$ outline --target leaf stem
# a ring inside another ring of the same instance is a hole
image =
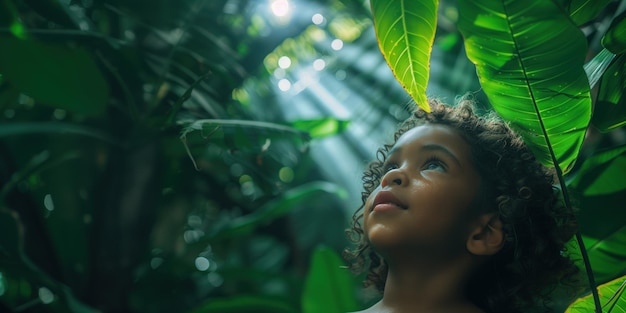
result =
[[[599,297],[593,272],[587,251],[585,247],[581,232],[578,230],[575,236],[580,249],[589,284],[590,290],[594,299],[595,313],[602,313],[602,308]],[[567,187],[566,187],[562,172],[560,168],[555,161],[555,167],[561,190],[566,207],[571,211],[573,211]]]
[[[605,306],[611,303],[611,305],[607,313],[611,313],[616,304],[618,303],[619,299],[623,293],[626,286],[626,280],[624,280],[618,289],[607,302],[605,305]]]
[[[589,259],[580,231],[576,232],[576,238],[580,248],[582,257],[584,263],[589,284],[594,301],[596,313],[602,313],[601,308],[601,304],[599,299],[599,295],[597,290],[595,280]]]

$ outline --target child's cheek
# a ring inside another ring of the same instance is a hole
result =
[[[381,188],[379,185],[376,189],[371,192],[366,201],[364,208],[364,213],[367,214],[371,211],[374,199],[375,199],[376,195],[381,189]]]

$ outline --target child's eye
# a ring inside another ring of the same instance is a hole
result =
[[[445,163],[438,158],[433,156],[426,160],[423,167],[424,170],[434,170],[445,171],[446,169]]]

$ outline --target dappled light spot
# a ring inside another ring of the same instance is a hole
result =
[[[274,70],[273,74],[276,79],[282,79],[284,78],[286,74],[285,70],[281,68],[276,68],[278,69]]]
[[[6,289],[4,277],[2,272],[0,272],[0,296],[2,296],[6,291]]]
[[[236,163],[232,163],[234,164],[230,166],[230,174],[236,177],[243,175],[243,166],[240,165],[242,164]]]
[[[190,227],[194,228],[198,228],[202,226],[202,220],[200,216],[196,215],[189,215],[187,219],[187,222]]]
[[[325,68],[326,64],[324,60],[322,59],[317,59],[313,62],[313,66],[314,70],[318,71],[322,71]]]
[[[67,111],[62,109],[55,109],[53,112],[53,117],[58,120],[62,120],[66,117],[67,113]]]
[[[281,79],[278,83],[278,86],[281,91],[285,92],[291,89],[291,83],[289,80],[285,79]]]
[[[327,35],[327,33],[323,30],[319,28],[309,28],[308,33],[309,38],[310,36],[311,41],[321,42],[326,39]]]
[[[4,115],[7,119],[11,119],[11,118],[15,117],[15,110],[11,109],[5,109],[4,111]]]
[[[46,287],[42,287],[38,289],[38,294],[40,301],[44,304],[49,304],[53,302],[55,298],[54,294],[47,288]]]
[[[232,98],[235,100],[239,101],[240,103],[241,104],[245,106],[249,105],[250,101],[250,97],[248,92],[243,88],[234,88],[232,94]]]
[[[251,181],[247,181],[242,184],[241,185],[241,193],[246,196],[251,196],[254,194],[255,190],[255,186],[253,182]]]
[[[283,182],[288,183],[292,181],[294,177],[294,173],[292,169],[289,167],[284,167],[279,170],[279,179]]]
[[[207,271],[210,267],[211,263],[207,258],[203,257],[197,257],[195,260],[195,264],[196,268],[200,271]]]
[[[52,198],[50,194],[46,194],[44,197],[44,207],[49,211],[53,211],[54,209],[54,204]]]
[[[239,179],[239,183],[242,184],[246,183],[244,182],[252,181],[252,177],[248,175],[241,175]]]
[[[312,22],[317,25],[319,25],[323,23],[324,22],[324,18],[322,14],[317,13],[312,16]]]
[[[188,230],[184,232],[183,237],[184,241],[189,244],[197,242],[198,240],[204,236],[204,232],[200,230]]]
[[[343,70],[338,70],[335,74],[335,78],[340,81],[344,80],[346,77],[347,76],[345,71]]]
[[[291,59],[287,56],[281,56],[278,61],[278,64],[280,68],[285,69],[289,68],[291,65]]]
[[[153,270],[158,268],[164,261],[164,259],[160,257],[153,257],[150,262],[150,266]]]
[[[223,277],[219,274],[215,272],[210,272],[212,273],[207,274],[207,279],[209,283],[215,287],[218,287],[222,285],[224,281]]]
[[[125,32],[124,30],[124,37],[128,40],[134,40],[135,38],[135,34],[134,32],[130,30],[126,30]]]
[[[331,43],[331,48],[334,50],[338,51],[342,49],[343,47],[343,41],[340,39],[334,39]]]

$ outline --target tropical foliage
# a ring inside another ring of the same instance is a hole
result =
[[[491,105],[523,133],[541,160],[562,170],[563,191],[577,202],[581,235],[600,293],[605,312],[623,307],[619,278],[626,274],[626,216],[624,212],[626,159],[624,87],[624,36],[623,1],[459,1],[371,1],[371,7],[360,0],[255,1],[243,0],[160,0],[145,2],[110,0],[0,0],[0,312],[346,312],[367,305],[355,278],[346,272],[337,254],[347,244],[343,230],[350,212],[358,203],[358,164],[374,157],[369,143],[378,145],[406,113],[407,92],[421,105],[427,94],[448,97],[483,88],[475,97]],[[569,311],[592,309],[593,295],[583,295]],[[330,104],[313,117],[295,114],[320,103]],[[306,76],[309,60],[320,77]],[[292,19],[278,11],[286,5],[291,6]],[[353,187],[337,176],[355,176]],[[390,62],[389,68],[378,54],[377,44]]]
[[[302,120],[286,119],[278,108],[271,106],[278,94],[270,88],[267,69],[274,50],[283,48],[286,38],[309,35],[310,17],[282,29],[282,21],[264,15],[268,7],[253,1],[153,1],[146,3],[120,1],[1,1],[0,6],[0,221],[0,312],[298,312],[310,259],[317,244],[324,243],[336,252],[345,247],[345,189],[323,178],[308,151],[315,140],[342,132],[349,122],[329,117]],[[320,1],[311,4],[314,8],[335,7],[326,16],[352,14],[354,23],[367,19],[367,7],[352,1]],[[327,267],[336,260],[323,255],[320,262]],[[295,226],[294,220],[307,220],[311,225]],[[320,217],[309,218],[312,211]]]
[[[581,301],[594,302],[597,313],[602,310],[594,281],[606,282],[625,274],[626,221],[621,204],[626,195],[622,177],[626,172],[623,141],[604,143],[601,150],[597,145],[597,131],[606,132],[617,129],[626,123],[623,113],[626,108],[623,103],[624,79],[623,63],[625,38],[624,14],[617,15],[615,8],[624,9],[624,2],[616,3],[609,1],[545,1],[541,0],[513,1],[459,1],[455,18],[468,58],[474,63],[482,87],[492,107],[520,133],[542,163],[557,169],[565,204],[573,208],[570,194],[581,195],[580,231],[578,236],[580,267],[589,271],[590,289],[594,295],[578,302],[575,307],[582,307]],[[428,37],[437,21],[429,12],[436,11],[438,4],[428,2],[428,9],[419,9],[405,4],[409,1],[382,1],[372,0],[372,9],[382,52],[404,87],[415,82],[397,73],[405,65],[397,63],[395,55],[406,55],[406,63],[420,62],[431,49],[431,43],[423,40],[411,40],[412,36],[424,32]],[[384,44],[388,35],[400,21],[404,25],[416,25],[416,28],[404,28],[402,32],[394,31],[397,37],[406,39],[401,46],[390,48]],[[625,306],[626,299],[620,298],[621,290],[606,311]],[[595,23],[605,23],[607,31],[598,35],[592,31],[585,37],[585,31],[593,30]],[[596,145],[581,157],[581,147],[586,137],[589,145]],[[428,75],[428,66],[412,69],[420,72],[412,76]],[[595,98],[590,91],[598,82],[599,86]],[[415,97],[420,106],[425,95],[421,94]],[[606,50],[598,53],[600,39]],[[426,85],[410,88],[426,91]],[[386,7],[401,7],[401,10],[391,11]],[[591,119],[593,108],[598,113]],[[594,307],[585,303],[586,308]]]

